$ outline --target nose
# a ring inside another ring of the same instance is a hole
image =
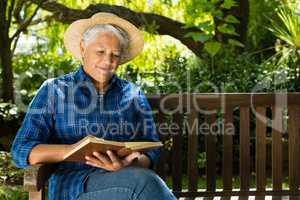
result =
[[[112,56],[110,54],[106,54],[103,59],[104,63],[108,65],[110,65],[112,62]]]

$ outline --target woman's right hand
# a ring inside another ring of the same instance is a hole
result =
[[[116,154],[111,151],[107,150],[107,155],[97,152],[93,152],[93,156],[87,156],[85,157],[86,161],[86,164],[90,165],[94,167],[102,168],[109,171],[116,171],[133,163],[134,160],[139,159],[137,158],[141,155],[140,154],[139,152],[134,152],[130,154],[124,158],[123,159],[119,158]]]

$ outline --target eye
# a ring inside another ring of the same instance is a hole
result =
[[[105,52],[103,50],[99,50],[97,51],[96,52],[97,55],[101,55]]]
[[[114,54],[112,55],[116,58],[119,58],[120,56],[120,54]]]

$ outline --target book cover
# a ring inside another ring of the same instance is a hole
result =
[[[64,161],[70,161],[85,162],[85,156],[91,156],[94,151],[95,151],[106,154],[106,151],[109,150],[113,151],[115,153],[120,157],[122,157],[126,156],[135,151],[142,152],[144,152],[148,150],[158,148],[164,145],[160,142],[148,142],[144,141],[126,142],[122,142],[107,140],[90,135],[88,135],[79,141],[76,145],[71,151],[67,152],[65,156],[64,157]]]

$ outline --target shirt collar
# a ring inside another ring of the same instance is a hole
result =
[[[78,81],[87,81],[91,83],[92,83],[92,78],[84,71],[83,66],[84,65],[80,65],[79,69],[75,72],[75,79]],[[120,87],[120,84],[118,84],[119,80],[118,82],[119,79],[116,74],[113,74],[113,75],[110,80],[109,83],[107,90],[109,90],[112,86],[116,85]]]

